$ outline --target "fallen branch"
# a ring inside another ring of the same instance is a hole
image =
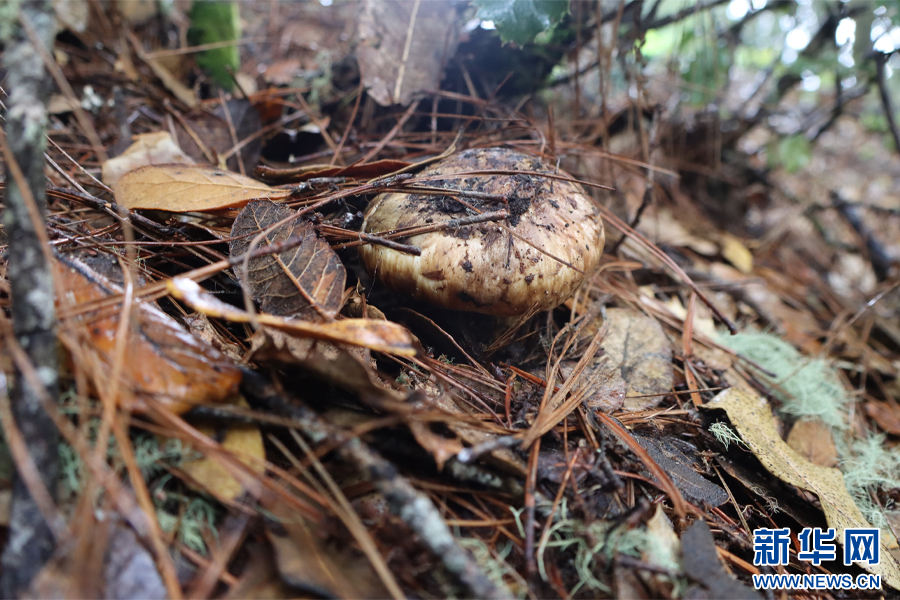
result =
[[[58,368],[53,279],[48,258],[50,250],[44,222],[46,208],[44,163],[45,135],[47,119],[46,106],[52,89],[41,56],[51,45],[54,35],[54,16],[51,2],[43,0],[24,0],[16,11],[15,4],[0,17],[0,30],[5,30],[3,65],[7,73],[8,96],[5,135],[0,136],[6,167],[5,209],[3,219],[9,239],[8,274],[11,289],[13,330],[15,338],[37,370],[43,386],[54,399],[58,394]],[[57,430],[41,406],[40,395],[43,390],[36,389],[17,368],[12,396],[12,412],[37,473],[17,474],[14,481],[8,541],[1,560],[0,595],[6,598],[20,597],[53,554],[55,547],[54,535],[40,508],[50,500],[44,496],[42,503],[32,497],[27,483],[29,475],[37,475],[47,490],[55,490],[59,463]],[[31,35],[26,35],[19,20],[31,23]]]
[[[286,402],[276,388],[259,373],[245,370],[242,389],[248,400],[276,413],[280,413],[302,424],[302,434],[315,444],[327,443],[336,446],[336,452],[342,460],[358,469],[361,475],[370,480],[387,501],[393,511],[420,537],[420,541],[430,549],[447,570],[466,588],[467,596],[482,598],[512,598],[509,590],[494,583],[485,575],[481,567],[469,553],[459,546],[446,523],[432,502],[399,474],[394,466],[357,437],[351,438],[322,421],[315,413],[293,402]]]

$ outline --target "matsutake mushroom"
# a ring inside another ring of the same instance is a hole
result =
[[[380,245],[361,246],[359,254],[368,271],[389,288],[445,308],[510,317],[554,308],[569,298],[598,267],[604,243],[604,228],[596,206],[579,185],[559,178],[572,178],[532,156],[501,148],[467,150],[442,160],[418,175],[420,192],[384,193],[374,198],[367,212],[363,230],[378,237],[410,229],[411,235],[400,240],[422,249],[419,257]],[[498,171],[490,174],[467,174],[476,171]],[[452,192],[441,194],[441,188]]]

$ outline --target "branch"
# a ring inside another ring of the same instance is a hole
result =
[[[887,87],[885,73],[885,66],[889,55],[879,52],[874,56],[877,69],[876,82],[879,89],[881,101],[885,115],[887,119],[890,131],[892,135],[896,152],[900,152],[900,132],[897,125],[890,95]]]
[[[457,543],[450,529],[430,499],[418,491],[397,471],[396,467],[357,437],[348,436],[326,423],[313,412],[294,401],[286,401],[272,383],[255,371],[245,370],[241,389],[251,404],[255,403],[273,412],[282,414],[303,423],[303,435],[314,443],[333,445],[342,460],[358,469],[361,474],[372,482],[377,490],[383,495],[393,511],[420,537],[420,541],[433,552],[445,567],[466,589],[466,596],[478,598],[511,598],[512,594],[503,586],[499,586],[488,579],[475,559]]]
[[[12,411],[39,476],[48,490],[55,490],[58,470],[58,433],[52,421],[41,406],[40,397],[43,392],[56,399],[58,393],[58,369],[54,288],[43,216],[46,211],[44,164],[45,135],[47,120],[46,106],[53,86],[40,55],[50,47],[55,33],[52,0],[23,0],[0,15],[0,36],[5,46],[3,65],[7,71],[8,90],[6,134],[2,142],[7,178],[3,223],[9,237],[8,264],[14,335],[37,370],[45,390],[36,389],[16,370]],[[17,474],[13,487],[9,540],[1,559],[0,594],[4,597],[20,597],[53,553],[55,545],[51,530],[30,493],[21,474]],[[21,20],[29,20],[35,31],[34,41],[46,47],[38,49],[22,27]]]

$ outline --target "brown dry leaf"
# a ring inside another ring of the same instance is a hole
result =
[[[341,598],[386,598],[391,597],[373,570],[369,561],[351,545],[338,546],[326,540],[321,529],[279,499],[274,498],[262,503],[272,519],[267,519],[266,533],[275,551],[276,564],[283,580],[291,586],[311,592],[318,596]]]
[[[121,155],[106,161],[102,164],[102,181],[110,187],[115,187],[120,178],[127,172],[149,165],[174,164],[194,164],[194,160],[182,151],[169,132],[161,132],[142,134],[134,136],[134,141]]]
[[[280,226],[269,232],[257,247],[261,248],[282,242],[294,236],[303,237],[303,242],[298,246],[280,253],[266,255],[250,260],[246,279],[242,266],[234,268],[241,283],[249,288],[251,295],[259,304],[262,311],[276,315],[319,321],[333,318],[341,309],[346,276],[343,264],[327,242],[318,237],[311,222],[298,220]],[[236,256],[247,252],[254,237],[265,229],[297,213],[286,206],[269,201],[253,201],[245,207],[234,222],[231,235],[234,239],[230,245],[231,255]]]
[[[200,313],[193,313],[182,318],[192,334],[199,338],[203,342],[210,345],[238,363],[243,361],[243,350],[239,344],[225,339],[209,320],[207,316]]]
[[[894,406],[886,403],[870,401],[865,404],[866,414],[875,421],[882,430],[890,434],[900,436],[900,411]]]
[[[187,86],[179,80],[165,64],[162,60],[154,58],[142,56],[142,58],[167,89],[180,101],[185,105],[191,108],[195,108],[199,103],[197,96],[193,89]]]
[[[401,401],[405,396],[381,382],[370,365],[369,352],[363,349],[307,338],[294,337],[280,331],[263,326],[251,339],[251,347],[246,360],[257,362],[273,361],[285,364],[298,365],[313,374],[342,388],[357,394],[363,399],[371,398]]]
[[[277,570],[274,550],[263,541],[249,540],[246,545],[247,562],[240,580],[223,597],[229,600],[243,600],[250,598],[257,600],[280,600],[286,598],[301,597],[298,591],[290,587],[282,581]]]
[[[849,494],[845,485],[843,475],[839,470],[812,464],[784,442],[776,430],[771,411],[765,399],[742,389],[732,388],[717,395],[705,408],[726,410],[732,424],[753,453],[771,473],[787,483],[818,495],[828,526],[836,529],[838,541],[842,539],[845,528],[866,528],[870,526]],[[881,559],[878,565],[861,566],[871,573],[881,575],[883,583],[900,590],[900,564],[891,554],[883,535],[881,541]]]
[[[251,200],[260,198],[279,199],[287,197],[291,191],[272,188],[262,183],[235,173],[201,165],[176,165],[148,166],[126,173],[115,187],[115,198],[117,203],[129,209],[151,209],[178,212],[209,211],[243,206]]]
[[[399,103],[407,105],[418,91],[438,89],[444,65],[455,54],[458,42],[457,11],[453,3],[439,2],[410,2],[395,0],[366,0],[359,24],[359,44],[357,55],[363,84],[374,99],[383,106]]]
[[[180,469],[188,474],[203,490],[208,491],[218,498],[234,500],[243,492],[243,485],[216,459],[205,456],[196,460],[185,462]],[[222,450],[234,453],[235,457],[257,473],[262,474],[265,470],[265,452],[262,434],[256,425],[248,424],[236,424],[229,426],[220,442]],[[218,431],[212,426],[197,426],[197,430],[214,439],[218,438]],[[238,398],[236,405],[245,408],[250,408],[243,398]]]
[[[220,103],[212,110],[196,109],[176,122],[174,131],[178,145],[197,162],[206,163],[212,159],[212,164],[219,166],[220,157],[227,153],[237,144],[257,133],[262,127],[262,122],[259,112],[247,99],[237,98],[226,101],[225,106]],[[258,137],[246,143],[238,152],[238,155],[230,155],[225,166],[233,172],[241,172],[237,156],[243,161],[244,172],[249,173],[256,165],[262,152],[262,139]],[[206,156],[206,152],[212,153],[211,157]],[[233,126],[235,135],[230,134]],[[198,145],[198,139],[204,147]]]
[[[141,396],[152,396],[181,414],[198,404],[219,402],[236,393],[242,375],[238,366],[217,350],[202,342],[186,331],[171,317],[147,302],[135,301],[122,370],[124,389],[134,394],[139,402]],[[68,293],[58,303],[63,309],[122,293],[122,288],[112,280],[122,276],[114,258],[105,254],[92,256],[86,253],[61,255],[55,265],[55,279]],[[84,330],[79,348],[69,350],[94,353],[100,362],[111,367],[112,363],[121,308],[117,307],[112,311],[106,311],[100,319],[91,313],[66,321],[62,329]]]
[[[626,390],[625,380],[608,370],[609,374],[603,384],[595,389],[585,400],[587,407],[592,410],[600,410],[607,413],[613,412],[621,408],[625,402]],[[563,377],[567,379],[570,377],[578,361],[574,360],[566,360],[561,363],[560,367],[560,371]]]
[[[623,410],[630,411],[644,410],[658,404],[671,389],[673,384],[672,352],[665,334],[657,321],[647,316],[629,309],[615,308],[607,310],[608,330],[602,344],[604,363],[601,368],[610,378],[607,386],[611,386],[617,377],[624,380],[626,388]]]
[[[787,439],[787,444],[805,458],[814,464],[826,467],[835,467],[838,463],[838,455],[830,427],[818,419],[811,418],[798,421],[791,430]]]
[[[262,76],[265,82],[274,85],[290,85],[296,77],[300,74],[301,68],[301,63],[299,58],[289,58],[282,60],[273,62],[267,65],[265,70]]]
[[[312,178],[325,177],[347,177],[367,179],[383,176],[408,167],[413,163],[397,160],[386,159],[360,165],[352,165],[345,167],[340,167],[318,164],[282,169],[275,169],[265,166],[258,166],[253,174],[264,180],[283,183],[290,182],[301,182]]]
[[[315,323],[293,319],[288,319],[266,314],[251,314],[219,300],[203,290],[196,282],[185,278],[177,278],[166,282],[169,293],[185,302],[199,312],[211,317],[222,318],[233,322],[256,323],[278,329],[295,336],[348,344],[388,353],[404,356],[415,356],[417,352],[414,338],[405,328],[392,322],[373,319],[347,319],[326,323]]]

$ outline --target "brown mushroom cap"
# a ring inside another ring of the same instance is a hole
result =
[[[361,246],[360,256],[367,269],[389,288],[446,308],[509,316],[550,309],[565,301],[598,266],[604,243],[604,227],[595,205],[577,184],[527,173],[536,172],[570,177],[531,156],[500,148],[466,150],[434,164],[417,177],[435,177],[420,185],[506,196],[506,202],[463,197],[464,202],[484,212],[506,209],[510,215],[505,222],[489,222],[417,235],[399,241],[420,247],[420,257],[377,245]],[[435,224],[472,215],[476,212],[449,196],[386,192],[374,198],[368,210],[362,230],[373,235],[398,229]],[[447,175],[479,170],[516,170],[524,173],[509,175],[476,175],[443,179]]]

